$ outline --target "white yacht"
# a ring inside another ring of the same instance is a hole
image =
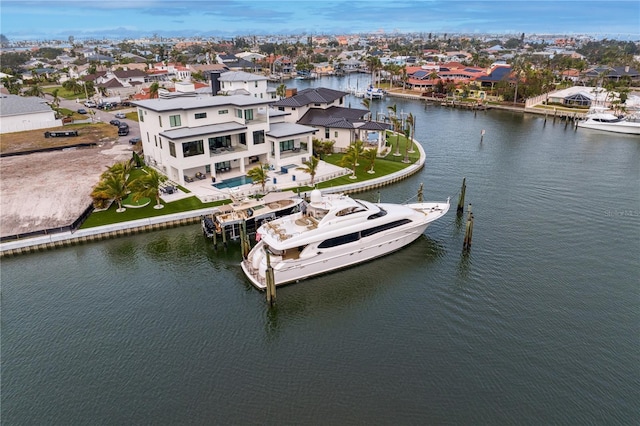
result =
[[[577,126],[579,127],[618,133],[640,135],[640,120],[631,115],[625,117],[623,116],[617,116],[608,109],[604,107],[592,107],[587,114],[584,120],[578,122]]]
[[[261,290],[266,288],[267,269],[271,267],[276,286],[315,276],[376,258],[397,250],[416,240],[431,223],[445,215],[450,207],[450,201],[406,204],[374,203],[362,200],[353,199],[345,195],[332,194],[324,195],[317,189],[310,193],[310,202],[303,205],[301,211],[264,224],[258,230],[256,236],[257,243],[242,263],[242,268],[253,285]]]

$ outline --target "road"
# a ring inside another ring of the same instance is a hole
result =
[[[88,117],[96,122],[102,122],[109,123],[111,120],[116,119],[115,114],[119,112],[127,113],[136,111],[136,107],[128,107],[115,110],[106,111],[96,108],[89,108],[84,105],[85,100],[72,100],[60,99],[60,107],[75,111],[82,108],[89,112]],[[129,126],[129,134],[125,136],[120,136],[117,143],[129,144],[129,140],[135,137],[140,137],[140,131],[138,121],[127,119],[118,119],[119,121],[127,123]],[[51,96],[46,96],[46,99],[52,100]]]

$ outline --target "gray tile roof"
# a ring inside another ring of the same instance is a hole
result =
[[[326,109],[312,108],[297,122],[301,124],[323,127],[355,128],[353,122],[362,122],[364,115],[368,113],[368,110],[364,109],[360,109],[339,107],[331,107]]]
[[[10,95],[0,95],[0,116],[5,116],[22,115],[26,114],[48,112],[52,111],[51,107],[46,103],[45,99],[36,97],[26,97],[8,94]]]
[[[311,88],[302,90],[295,95],[291,97],[283,99],[274,103],[274,107],[299,107],[317,103],[326,104],[330,103],[347,95],[347,92],[340,91],[321,87],[322,88]]]

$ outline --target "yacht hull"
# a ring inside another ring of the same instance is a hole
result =
[[[284,259],[278,256],[270,256],[270,264],[273,269],[276,287],[349,267],[381,257],[396,251],[410,244],[422,235],[431,222],[414,225],[410,228],[398,229],[386,235],[377,235],[352,243],[329,249],[316,249],[301,255],[299,259],[292,260]],[[254,286],[263,291],[266,287],[266,277],[267,261],[263,243],[261,240],[251,251],[247,259],[242,262],[242,268],[245,274]]]
[[[618,133],[627,134],[640,135],[640,122],[632,122],[614,123],[610,124],[601,122],[595,122],[588,120],[587,121],[579,122],[578,127],[589,129],[611,132]]]

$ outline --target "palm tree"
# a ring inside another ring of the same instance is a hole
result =
[[[409,163],[408,148],[410,143],[412,143],[410,139],[411,131],[411,129],[409,125],[407,125],[404,130],[405,140],[406,138],[405,151],[405,155],[402,161],[404,163]],[[399,147],[398,145],[398,149],[399,151]]]
[[[368,169],[367,173],[371,174],[375,173],[374,168],[374,164],[377,157],[377,149],[373,148],[370,148],[365,150],[363,154],[363,158],[367,161],[368,161]]]
[[[308,161],[303,161],[303,165],[306,167],[297,167],[296,169],[304,172],[310,175],[311,179],[310,185],[313,186],[314,184],[314,180],[317,170],[319,163],[319,159],[315,156],[311,156]]]
[[[99,183],[94,188],[91,195],[94,200],[107,200],[112,199],[116,201],[118,205],[117,213],[124,212],[126,209],[122,207],[122,200],[129,194],[124,176],[118,173],[106,173]]]
[[[52,102],[56,110],[59,108],[60,98],[58,97],[59,89],[57,88],[53,90],[51,94],[53,98]]]
[[[411,129],[410,135],[410,139],[408,142],[408,148],[406,152],[411,153],[415,152],[413,148],[413,142],[415,134],[415,128],[416,120],[415,115],[414,117],[412,113],[409,113],[406,122],[409,125]]]
[[[335,144],[335,141],[334,141],[328,140],[330,141],[325,141],[322,143],[324,155],[325,154],[329,156],[333,153],[333,148]]]
[[[339,163],[340,166],[350,168],[352,172],[351,179],[357,179],[356,172],[356,167],[358,155],[353,145],[350,145],[341,159]]]
[[[42,97],[44,96],[44,92],[39,84],[35,84],[29,88],[25,93],[27,96]]]
[[[159,86],[158,82],[155,82],[151,84],[149,88],[149,95],[150,99],[158,98]]]
[[[246,176],[251,178],[253,184],[260,184],[262,188],[262,191],[264,194],[267,181],[271,178],[268,177],[269,164],[261,164],[247,171]]]
[[[3,77],[2,79],[2,83],[3,85],[7,90],[10,94],[17,95],[19,94],[22,86],[21,85],[18,79],[14,76],[6,75],[8,76]]]
[[[389,113],[390,119],[392,118],[396,118],[397,116],[397,106],[398,105],[394,104],[390,106],[387,106],[387,109]],[[393,130],[395,131],[397,130],[396,126],[396,122],[392,120],[392,122],[394,126]]]
[[[276,95],[279,96],[280,99],[282,99],[286,97],[286,85],[284,84],[280,84],[276,89]]]
[[[161,204],[160,195],[160,186],[167,179],[166,176],[160,174],[154,169],[147,169],[145,174],[132,181],[130,185],[133,196],[133,201],[136,202],[143,198],[155,198],[156,202],[154,209],[161,209],[165,206]]]
[[[366,60],[367,66],[369,69],[372,75],[372,79],[371,84],[375,86],[375,74],[377,70],[381,68],[381,62],[379,58],[374,56],[369,56]]]
[[[400,134],[399,129],[400,125],[400,121],[397,117],[392,117],[391,120],[392,120],[394,133],[396,134],[396,149],[393,155],[397,156],[401,155],[399,151],[399,138]]]
[[[352,146],[356,156],[356,166],[359,165],[358,161],[360,156],[363,154],[364,150],[364,142],[360,140],[356,140],[350,145]]]

